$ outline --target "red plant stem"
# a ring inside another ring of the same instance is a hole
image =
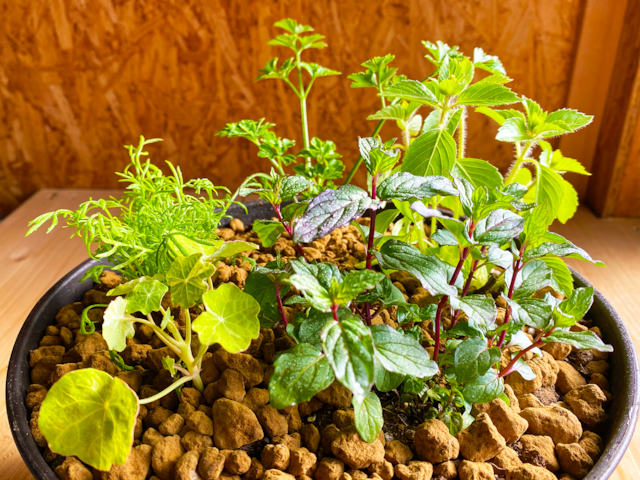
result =
[[[337,305],[332,305],[331,310],[333,317],[334,321],[338,322],[338,311],[339,305],[335,304]]]
[[[281,294],[281,288],[280,286],[276,281],[275,286],[278,308],[280,312],[283,324],[286,326],[288,325],[288,320],[287,320],[282,301]]]
[[[279,220],[282,224],[289,236],[293,239],[293,234],[291,229],[289,225],[284,222],[280,209],[280,204],[272,204],[275,211]],[[294,243],[294,246],[300,256],[306,261],[305,255],[301,245],[297,243]]]
[[[515,287],[515,283],[517,276],[520,271],[524,266],[521,259],[526,245],[522,244],[520,251],[520,257],[515,260],[514,265],[514,271],[510,285],[508,293],[508,298],[512,299]],[[506,334],[506,330],[503,330],[501,333],[497,347],[501,348],[503,346],[505,339]],[[507,308],[503,324],[507,324],[510,320],[511,311],[511,307],[507,305]]]
[[[478,265],[479,259],[473,260],[470,270],[469,275],[467,279],[460,297],[465,297],[468,293]],[[455,310],[453,317],[452,327],[455,326],[459,319],[460,313],[461,315],[461,310]],[[481,250],[483,254],[486,252],[487,247],[483,246]]]
[[[375,228],[376,210],[371,208],[370,213],[370,228],[367,246],[366,261],[366,269],[370,270],[372,269],[373,247],[373,243],[375,235]],[[371,326],[371,321],[374,315],[371,315],[370,308],[370,303],[366,302],[364,306],[363,317],[367,325]],[[377,174],[372,179],[372,190],[371,197],[374,201],[377,196]]]
[[[518,360],[524,356],[528,352],[535,348],[540,347],[545,343],[541,339],[550,335],[555,329],[553,328],[545,333],[541,332],[534,340],[532,344],[527,347],[519,352],[499,374],[498,377],[501,378],[511,373]]]

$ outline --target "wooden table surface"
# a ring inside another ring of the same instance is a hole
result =
[[[6,415],[5,390],[7,367],[13,345],[24,320],[39,298],[60,278],[71,269],[88,257],[79,238],[69,239],[71,231],[57,228],[48,235],[41,231],[27,238],[24,237],[28,221],[45,212],[63,208],[73,209],[90,197],[99,198],[115,193],[107,190],[41,190],[0,223],[0,330],[0,480],[24,480],[33,478],[21,458],[13,442]],[[589,279],[611,302],[625,321],[640,351],[640,323],[638,319],[640,308],[640,219],[598,219],[582,206],[568,225],[556,225],[553,229],[587,250],[592,256],[605,262],[608,268],[595,267],[585,262],[570,260],[570,264]],[[638,429],[626,454],[611,478],[617,480],[640,479],[640,468],[636,460],[640,455],[640,429]]]

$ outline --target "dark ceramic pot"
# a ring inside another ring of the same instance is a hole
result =
[[[37,348],[47,326],[52,324],[58,310],[64,306],[80,300],[85,292],[93,286],[91,281],[79,282],[85,272],[98,262],[87,260],[71,271],[59,281],[43,296],[30,313],[19,334],[11,355],[7,379],[6,397],[8,418],[13,436],[22,457],[34,477],[39,480],[57,480],[57,477],[42,456],[42,449],[36,445],[31,435],[29,424],[29,414],[25,403],[26,391],[30,383],[29,351]],[[608,411],[610,416],[608,428],[604,437],[605,445],[602,456],[584,480],[603,480],[609,478],[623,456],[632,437],[636,424],[640,402],[640,376],[637,357],[631,338],[621,318],[602,294],[595,289],[594,303],[588,316],[601,331],[605,342],[611,344],[615,351],[608,356],[611,367],[609,382],[614,397]],[[241,219],[247,226],[257,219],[272,218],[273,212],[270,205],[259,202],[248,204],[249,214],[238,209],[230,210],[230,214]],[[590,286],[590,282],[572,270],[576,287]]]

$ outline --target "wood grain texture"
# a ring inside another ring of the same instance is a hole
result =
[[[0,375],[0,477],[4,480],[26,480],[32,478],[17,451],[12,439],[6,415],[5,388],[7,366],[12,346],[25,318],[37,301],[59,278],[86,258],[84,247],[78,239],[68,240],[69,230],[57,229],[46,236],[42,231],[25,239],[26,223],[37,215],[59,208],[76,208],[78,204],[91,196],[95,198],[105,197],[115,192],[78,190],[44,190],[39,192],[0,224],[0,290],[4,294],[0,305]],[[640,327],[637,321],[637,313],[640,309],[640,298],[637,294],[637,286],[640,282],[640,219],[599,219],[581,206],[575,217],[566,225],[554,225],[553,229],[587,250],[592,256],[606,262],[607,268],[596,267],[584,262],[570,260],[571,265],[588,278],[611,302],[623,318],[632,335],[636,348],[640,350]],[[633,440],[620,465],[610,480],[631,480],[640,478],[640,469],[636,461],[640,456],[640,430],[636,430]]]
[[[254,149],[239,140],[220,139],[213,136],[226,122],[264,117],[278,125],[276,133],[300,141],[298,101],[280,81],[252,82],[269,58],[288,54],[282,49],[265,45],[276,33],[272,23],[287,16],[313,25],[328,38],[329,49],[310,53],[309,59],[343,72],[343,76],[317,80],[310,99],[310,135],[335,141],[349,168],[357,157],[357,136],[368,136],[375,125],[364,118],[378,109],[379,99],[369,89],[351,89],[345,75],[360,70],[360,63],[376,55],[396,54],[396,66],[410,78],[423,78],[432,70],[420,40],[439,40],[458,45],[469,55],[476,46],[501,57],[518,93],[537,99],[547,111],[565,106],[585,0],[375,0],[364,2],[353,0],[310,2],[299,0],[263,0],[249,3],[230,0],[52,0],[44,3],[27,0],[0,0],[0,185],[0,214],[6,214],[42,187],[115,188],[118,180],[112,173],[128,162],[122,146],[137,141],[140,135],[165,138],[165,143],[150,150],[158,163],[165,158],[179,164],[187,177],[206,176],[235,188],[248,173],[267,169],[267,162],[256,157]],[[471,112],[467,155],[487,159],[505,170],[514,154],[510,146],[493,140],[498,127],[482,115]],[[391,125],[382,133],[387,137],[399,135]]]

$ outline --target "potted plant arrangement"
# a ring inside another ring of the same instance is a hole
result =
[[[143,157],[150,139],[128,148],[132,163],[120,174],[128,189],[120,199],[86,201],[77,211],[53,211],[34,220],[29,233],[61,219],[81,237],[94,261],[81,280],[97,282],[80,300],[61,309],[30,357],[32,385],[23,394],[31,414],[31,434],[61,479],[171,479],[317,480],[528,479],[585,478],[601,456],[610,394],[607,357],[613,348],[602,340],[602,332],[586,318],[595,297],[592,287],[575,287],[565,256],[601,264],[568,240],[548,230],[554,220],[565,222],[577,211],[577,194],[563,176],[567,172],[588,174],[581,164],[552,148],[546,140],[587,126],[592,118],[569,108],[547,113],[535,101],[514,94],[500,59],[476,48],[471,58],[444,43],[423,42],[435,71],[423,81],[406,79],[392,67],[392,54],[363,62],[364,71],[349,76],[353,86],[375,89],[382,107],[368,118],[379,122],[371,137],[358,139],[361,156],[343,185],[335,185],[345,172],[334,142],[309,137],[306,100],[316,78],[340,73],[302,59],[306,49],[325,48],[324,37],[290,19],[275,24],[284,31],[269,43],[294,51],[286,61],[270,60],[257,79],[283,80],[300,100],[303,147],[294,154],[294,141],[276,136],[269,122],[245,120],[227,125],[218,135],[248,139],[273,166],[271,172],[251,175],[235,194],[204,179],[184,181],[180,169],[168,163],[169,176]],[[514,144],[516,159],[506,178],[487,161],[466,157],[467,111],[472,108],[499,123],[497,140]],[[258,195],[273,211],[249,226],[230,216],[241,208],[236,196]],[[396,121],[400,139],[381,139],[378,134],[385,121]],[[367,189],[348,184],[362,163],[368,172]],[[540,145],[538,159],[530,155]]]

